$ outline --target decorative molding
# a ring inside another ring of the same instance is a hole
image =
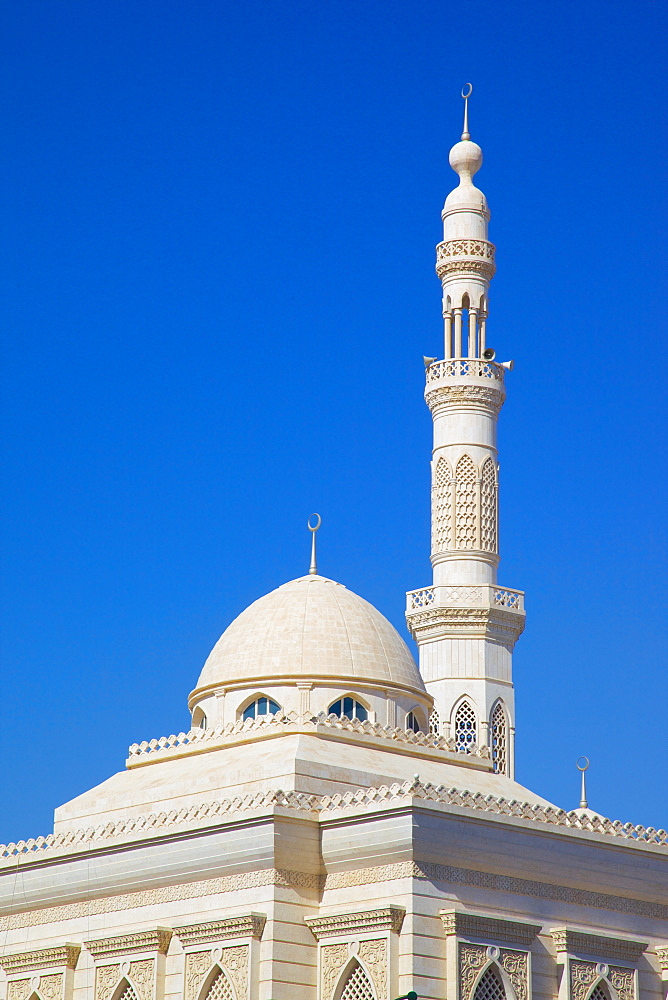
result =
[[[587,955],[599,959],[604,959],[633,962],[637,962],[648,947],[648,943],[583,932],[566,928],[552,930],[552,937],[558,954],[565,953],[573,955]]]
[[[446,935],[459,935],[489,939],[509,944],[517,944],[529,946],[541,930],[541,926],[518,921],[492,917],[455,910],[441,910],[439,914],[441,918]]]
[[[597,980],[604,979],[612,986],[616,993],[618,1000],[635,1000],[635,972],[629,969],[611,966],[602,974],[598,963],[572,960],[569,962],[570,978],[570,995],[569,1000],[585,1000]]]
[[[318,941],[324,938],[359,933],[364,933],[386,929],[399,934],[405,915],[405,909],[393,906],[371,910],[304,918],[306,923]]]
[[[471,359],[465,358],[458,359],[446,359],[432,362],[426,370],[426,378],[427,384],[439,381],[444,378],[455,377],[484,378],[504,384],[504,369],[502,365],[494,362],[475,358]]]
[[[10,981],[7,987],[7,1000],[25,1000],[34,993],[37,992],[42,1000],[62,1000],[64,995],[65,977],[64,973],[57,973],[38,977],[34,977]]]
[[[174,933],[179,939],[184,947],[188,947],[233,938],[241,938],[248,937],[261,939],[267,919],[265,914],[251,913],[250,914],[226,918],[215,921],[178,926],[174,929]]]
[[[505,400],[505,390],[500,382],[497,386],[493,383],[488,385],[452,384],[445,383],[435,386],[428,386],[425,392],[425,400],[432,413],[440,407],[449,406],[478,408],[482,406],[496,414],[499,413]]]
[[[347,963],[351,955],[349,944],[326,944],[320,949],[321,977],[321,1000],[332,1000],[335,988],[343,968]]]
[[[438,244],[436,248],[437,256],[438,261],[449,258],[454,258],[462,256],[474,256],[493,261],[495,257],[495,245],[488,241],[480,239],[452,239]]]
[[[491,281],[496,271],[495,265],[483,260],[470,260],[459,258],[461,259],[451,259],[437,264],[436,273],[441,280],[453,274],[459,275],[464,274],[473,274],[480,277],[484,280]]]
[[[668,906],[662,904],[626,897],[617,896],[503,875],[431,863],[406,861],[396,864],[329,874],[325,880],[325,888],[329,890],[407,878],[415,878],[484,888],[489,890],[557,901],[636,915],[668,920]]]
[[[196,1000],[200,992],[205,976],[211,971],[213,963],[210,949],[205,951],[187,953],[185,957],[185,1000]]]
[[[525,627],[525,613],[519,610],[497,607],[492,608],[478,607],[450,607],[444,608],[432,606],[426,609],[406,613],[406,619],[409,630],[416,641],[426,641],[449,633],[458,637],[462,635],[481,638],[491,638],[504,644],[513,645]]]
[[[5,955],[0,958],[0,965],[7,975],[14,975],[33,970],[63,966],[68,969],[75,969],[81,950],[81,944],[67,943],[60,946]]]
[[[660,848],[668,848],[668,833],[662,829],[658,830],[589,815],[581,811],[565,812],[550,806],[543,806],[415,781],[387,786],[371,787],[332,796],[277,790],[261,792],[241,798],[204,802],[183,810],[137,817],[93,829],[80,830],[0,847],[0,858],[15,866],[18,855],[34,855],[37,861],[48,852],[61,847],[68,856],[78,850],[89,850],[104,841],[115,837],[124,842],[142,835],[150,838],[160,830],[171,827],[198,829],[208,825],[219,825],[221,819],[244,811],[283,808],[311,814],[315,818],[340,807],[362,808],[391,801],[417,799],[433,800],[494,814],[516,816],[542,824],[591,832]],[[387,728],[376,723],[336,720],[336,724],[327,719],[326,723],[332,730],[339,729],[362,734],[381,735],[386,740],[433,750],[449,750],[449,741],[435,734],[415,733],[409,730]],[[497,622],[513,622],[508,631],[515,633],[524,614],[501,606],[491,609],[449,608],[446,613],[454,615],[463,612],[476,616],[482,612],[494,616]],[[444,610],[431,607],[409,616],[411,628],[426,627]],[[315,717],[304,731],[317,731],[325,722]],[[465,754],[443,759],[471,764],[470,755]],[[9,929],[8,917],[0,917],[0,930]],[[499,594],[511,593],[500,589]]]
[[[471,1000],[474,987],[478,980],[480,972],[490,963],[488,948],[484,945],[459,943],[459,992],[460,1000]],[[527,1000],[528,994],[528,954],[524,951],[502,949],[498,954],[497,962],[506,974],[512,985],[516,1000]]]
[[[365,940],[359,943],[359,957],[368,971],[375,989],[376,995],[380,1000],[385,1000],[388,996],[388,943],[386,938]]]
[[[173,931],[168,928],[158,928],[153,930],[140,931],[135,933],[87,941],[84,943],[95,960],[102,959],[139,952],[157,952],[164,955],[168,950]]]

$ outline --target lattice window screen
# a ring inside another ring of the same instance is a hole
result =
[[[472,746],[476,741],[476,718],[472,707],[469,702],[463,701],[458,708],[455,719],[455,732],[456,750],[459,752],[469,752]]]
[[[474,996],[474,1000],[505,1000],[505,991],[499,975],[495,967],[492,964],[485,972],[481,978],[476,988]]]
[[[456,469],[456,549],[473,549],[477,547],[477,469],[469,455],[463,455],[458,461]]]
[[[433,511],[432,516],[432,551],[435,552],[450,548],[452,544],[452,480],[450,463],[442,456],[438,461],[434,473],[432,496]]]
[[[589,995],[589,1000],[610,1000],[610,995],[604,984],[600,980]]]
[[[376,1000],[373,987],[365,971],[359,963],[355,963],[348,975],[342,991],[340,995],[340,1000]]]
[[[130,983],[126,979],[126,984],[124,988],[118,997],[118,1000],[138,1000],[136,992]]]
[[[235,994],[229,979],[221,968],[212,981],[206,996],[206,1000],[236,1000]]]
[[[505,714],[501,704],[499,702],[496,706],[492,715],[491,727],[492,758],[494,767],[494,771],[498,773],[507,774],[507,727]]]
[[[431,713],[429,719],[429,732],[440,736],[441,730],[440,717],[438,711],[434,708]]]
[[[498,551],[497,532],[497,512],[496,479],[494,464],[491,458],[487,458],[483,465],[481,491],[481,548],[486,551],[494,552]]]

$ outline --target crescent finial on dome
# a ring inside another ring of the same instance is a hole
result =
[[[316,552],[316,534],[321,525],[321,518],[319,514],[315,513],[309,516],[307,523],[308,528],[312,536],[311,555],[311,559],[309,571],[309,575],[318,576]],[[317,518],[315,525],[311,525],[311,518]]]

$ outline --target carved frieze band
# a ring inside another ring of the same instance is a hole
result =
[[[203,985],[207,976],[216,965],[221,969],[231,984],[237,1000],[247,1000],[249,988],[249,945],[238,945],[225,948],[187,953],[185,961],[185,1000],[198,1000]]]
[[[459,944],[459,991],[460,1000],[470,1000],[481,971],[490,961],[487,947],[483,945],[464,943]],[[516,1000],[527,1000],[528,994],[528,952],[500,948],[496,962],[502,968],[512,985]]]
[[[67,943],[61,946],[5,955],[0,958],[0,966],[9,975],[18,974],[33,970],[62,966],[69,969],[75,969],[81,950],[81,944]]]
[[[178,926],[173,931],[185,947],[199,945],[232,938],[250,937],[260,939],[263,933],[266,922],[266,915],[257,913],[227,918],[215,921]]]
[[[570,1000],[585,1000],[597,980],[602,979],[607,980],[613,988],[619,1000],[636,1000],[635,982],[636,976],[634,971],[626,968],[611,966],[602,968],[597,963],[574,960],[570,960]]]
[[[640,942],[633,940],[582,932],[566,928],[552,930],[552,936],[558,955],[565,952],[574,955],[586,955],[593,958],[633,962],[637,962],[648,946],[648,942]]]
[[[444,929],[445,935],[461,935],[471,937],[477,937],[507,944],[517,944],[529,946],[541,930],[541,926],[523,922],[452,910],[441,910],[440,914]]]
[[[84,942],[95,959],[104,959],[114,956],[142,952],[156,952],[166,955],[173,932],[168,928],[158,928],[136,933],[98,939]]]
[[[326,944],[321,947],[320,957],[321,977],[321,1000],[332,1000],[341,976],[351,959],[358,959],[370,978],[378,1000],[388,1000],[388,955],[386,938],[358,941],[350,941],[346,943]]]
[[[329,937],[387,929],[396,933],[400,932],[405,914],[405,909],[398,907],[390,906],[372,910],[358,912],[303,918],[317,940]]]
[[[505,399],[505,391],[502,384],[478,385],[454,385],[443,384],[428,389],[425,393],[425,400],[432,413],[437,407],[455,405],[459,407],[485,407],[498,414]]]

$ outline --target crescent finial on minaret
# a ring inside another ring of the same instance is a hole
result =
[[[470,135],[468,125],[468,100],[472,93],[473,87],[471,83],[467,83],[461,90],[461,95],[464,100],[464,112],[463,131],[461,136],[461,140],[470,140]]]
[[[310,515],[307,522],[308,528],[312,535],[311,555],[311,559],[309,571],[309,575],[317,575],[316,540],[316,534],[321,525],[321,518],[319,514],[315,513]],[[315,517],[317,520],[314,526],[311,523],[311,519]]]

